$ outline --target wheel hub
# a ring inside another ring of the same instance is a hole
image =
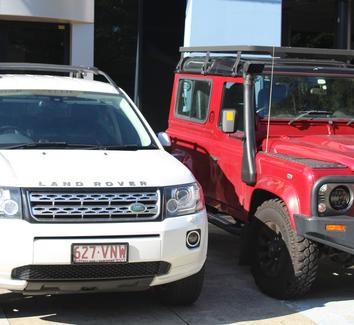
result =
[[[258,253],[259,263],[260,267],[262,268],[264,273],[271,277],[277,277],[282,267],[282,257],[284,250],[285,245],[283,241],[282,236],[277,226],[273,224],[268,224],[260,231],[258,243],[259,247],[259,255]]]

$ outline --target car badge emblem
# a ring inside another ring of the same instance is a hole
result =
[[[132,204],[131,204],[129,208],[131,212],[136,213],[141,213],[145,212],[146,208],[146,206],[144,204],[140,203],[134,203]]]

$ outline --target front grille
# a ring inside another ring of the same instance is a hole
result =
[[[16,268],[12,270],[12,279],[35,281],[66,281],[89,280],[108,280],[152,277],[167,274],[170,268],[170,264],[162,261],[156,262],[145,262],[121,264],[81,264],[59,265],[28,265]]]
[[[127,191],[103,192],[66,192],[50,191],[52,192],[32,191],[27,191],[27,195],[31,217],[37,221],[50,222],[83,222],[87,221],[91,222],[100,221],[133,221],[154,220],[160,215],[160,190],[150,190],[148,191],[141,191],[131,192]]]

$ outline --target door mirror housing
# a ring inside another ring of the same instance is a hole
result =
[[[236,127],[237,111],[234,109],[223,109],[222,114],[222,131],[225,133],[235,133],[236,131]]]
[[[158,134],[158,138],[162,146],[168,151],[170,150],[172,145],[170,137],[166,132],[159,132]]]

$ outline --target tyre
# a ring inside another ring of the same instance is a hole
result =
[[[310,290],[311,286],[316,278],[319,260],[319,250],[317,244],[303,237],[297,235],[292,227],[286,206],[280,199],[272,199],[264,202],[257,210],[253,222],[254,231],[253,236],[254,241],[253,245],[252,272],[256,283],[260,290],[266,294],[275,298],[282,299],[287,299],[296,297],[304,294]]]
[[[172,305],[189,305],[194,303],[198,298],[201,292],[203,284],[204,278],[204,266],[198,273],[183,279],[160,286],[156,288],[159,299],[163,304]]]

